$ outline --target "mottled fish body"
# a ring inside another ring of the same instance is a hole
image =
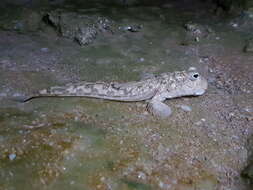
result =
[[[207,82],[205,78],[198,73],[197,73],[195,69],[190,68],[188,71],[180,71],[169,73],[164,73],[145,80],[130,82],[126,83],[122,83],[90,82],[81,82],[73,84],[68,84],[64,86],[56,86],[46,89],[39,91],[39,93],[35,95],[25,99],[24,101],[28,101],[34,98],[45,97],[84,97],[97,98],[109,100],[122,101],[138,101],[149,100],[149,107],[152,112],[156,115],[166,116],[169,114],[163,114],[166,112],[168,113],[170,109],[167,105],[163,103],[164,100],[184,96],[198,96],[204,94],[207,88]]]
[[[153,79],[147,79],[147,80],[135,82],[123,83],[116,83],[94,82],[95,83],[89,82],[81,82],[74,84],[69,84],[65,86],[55,86],[48,89],[41,90],[35,97],[45,96],[50,97],[56,97],[60,96],[71,97],[75,96],[82,97],[87,97],[119,101],[139,101],[146,100],[151,98],[155,95],[158,88],[155,84],[158,82]]]

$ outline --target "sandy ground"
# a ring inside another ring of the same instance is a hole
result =
[[[181,9],[174,5],[169,5],[162,7],[142,7],[123,9],[114,8],[88,9],[89,14],[99,13],[114,21],[115,28],[136,25],[141,25],[140,32],[120,31],[110,34],[100,34],[91,45],[82,47],[71,40],[60,37],[49,26],[34,32],[0,31],[0,180],[0,190],[25,189],[78,189],[128,190],[132,189],[197,190],[239,190],[250,189],[249,185],[241,176],[241,172],[248,164],[250,148],[247,144],[248,138],[252,136],[253,116],[253,54],[243,52],[244,45],[249,36],[249,31],[253,24],[253,19],[244,20],[240,18],[220,18],[210,13],[208,8],[203,7],[197,11],[192,7]],[[169,118],[162,120],[153,117],[146,110],[146,102],[130,103],[113,102],[83,98],[47,98],[35,99],[26,103],[13,102],[10,97],[30,94],[45,87],[83,80],[90,81],[128,81],[137,80],[145,76],[165,72],[187,69],[192,66],[196,67],[208,80],[209,88],[206,94],[200,97],[184,97],[165,102],[172,107],[173,113]],[[199,33],[186,31],[184,24],[190,21],[198,25]]]

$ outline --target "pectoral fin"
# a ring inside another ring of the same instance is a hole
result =
[[[147,107],[148,111],[153,115],[160,118],[164,119],[169,117],[172,113],[172,111],[170,107],[164,103],[159,101],[152,101],[152,100],[148,103]]]

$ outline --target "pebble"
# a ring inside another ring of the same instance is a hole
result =
[[[161,181],[159,183],[159,187],[162,189],[170,189],[172,185],[171,184],[167,184]]]
[[[71,182],[70,180],[70,185],[74,185],[75,183],[76,182],[72,180]]]
[[[249,113],[253,112],[253,108],[249,107],[245,107],[245,109],[243,109],[247,112],[251,112]]]
[[[16,154],[15,153],[9,154],[8,158],[9,156],[9,160],[11,160],[11,161],[15,159],[16,158]]]
[[[139,172],[138,174],[138,178],[144,180],[146,179],[146,174],[142,172]]]
[[[238,26],[238,24],[236,23],[231,23],[231,26],[235,28],[239,27]]]
[[[24,29],[24,24],[22,22],[18,21],[17,21],[14,26],[13,29],[16,30],[20,30]]]
[[[106,179],[103,175],[100,179],[100,181],[105,182]]]
[[[199,126],[203,124],[206,120],[205,118],[201,118],[200,121],[195,122],[195,125]]]
[[[144,62],[146,60],[143,58],[138,59],[141,61],[139,62]]]
[[[48,48],[47,48],[41,48],[40,50],[45,53],[50,51],[49,50]]]
[[[192,108],[190,106],[184,105],[180,105],[176,106],[178,107],[187,112],[193,111],[192,110]]]

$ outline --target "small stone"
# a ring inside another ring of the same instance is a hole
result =
[[[142,172],[139,172],[138,174],[138,178],[141,179],[145,180],[146,178],[146,174]]]
[[[40,50],[45,53],[49,52],[49,49],[47,48],[41,48]]]
[[[244,111],[245,110],[247,112],[253,112],[253,108],[249,107],[245,107]]]
[[[194,32],[196,30],[197,30],[198,27],[197,24],[192,23],[190,22],[191,23],[186,23],[184,26],[187,31]]]
[[[16,30],[20,31],[24,30],[24,23],[23,25],[22,21],[19,21],[17,20],[14,25],[13,29]]]
[[[16,158],[16,154],[15,153],[9,154],[8,158],[9,156],[9,160],[11,160],[11,161],[15,159]]]
[[[138,25],[134,25],[132,26],[127,26],[123,27],[123,30],[133,32],[137,32],[143,27]]]
[[[198,120],[195,124],[195,125],[200,126],[202,123],[201,119],[199,122]]]
[[[191,110],[193,109],[189,106],[185,105],[180,105],[177,107],[179,107],[183,110],[187,112],[193,111]]]
[[[71,182],[70,180],[70,185],[74,185],[75,183],[76,182],[72,180]]]
[[[164,188],[164,184],[161,180],[159,183],[159,187],[162,188]]]
[[[238,24],[236,23],[231,23],[231,26],[235,28],[239,27],[238,26]]]

